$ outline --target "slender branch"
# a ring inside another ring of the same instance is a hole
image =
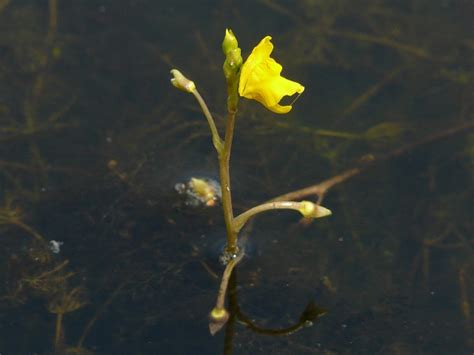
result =
[[[196,88],[190,91],[194,96],[198,102],[208,122],[211,131],[213,144],[219,156],[222,152],[223,148],[223,144],[216,127],[215,122],[204,100]]]
[[[286,209],[295,210],[301,213],[305,217],[314,218],[323,217],[332,213],[325,208],[320,206],[317,206],[312,203],[308,201],[294,202],[296,201],[274,201],[272,202],[268,202],[254,207],[246,211],[235,218],[233,226],[234,226],[235,233],[238,233],[248,220],[252,217],[259,213],[271,210],[280,209]]]
[[[361,173],[365,169],[363,167],[359,168],[355,168],[349,169],[335,176],[314,185],[298,190],[287,193],[283,195],[278,196],[270,201],[279,201],[291,199],[295,199],[295,200],[304,198],[306,196],[314,195],[318,196],[318,204],[321,203],[324,196],[329,189],[336,185],[341,183],[350,178]]]

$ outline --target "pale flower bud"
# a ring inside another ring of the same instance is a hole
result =
[[[209,316],[209,328],[211,335],[215,335],[227,322],[229,318],[229,313],[223,308],[219,308],[215,307],[211,312]]]
[[[226,28],[225,36],[222,45],[222,47],[224,55],[228,55],[226,54],[232,50],[239,48],[238,47],[238,42],[235,36],[232,31],[233,30],[227,29]]]
[[[308,201],[301,201],[300,204],[299,212],[306,218],[319,218],[328,216],[332,214],[332,212],[328,209],[321,206],[317,205],[312,202]]]
[[[185,77],[180,71],[176,69],[173,69],[169,72],[174,76],[171,80],[172,85],[181,90],[186,92],[191,93],[196,90],[196,86],[195,86],[194,82]]]

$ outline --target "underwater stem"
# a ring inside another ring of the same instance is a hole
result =
[[[62,331],[62,325],[63,313],[59,312],[58,312],[56,316],[56,321],[55,336],[54,345],[55,353],[59,353],[61,347]]]
[[[50,46],[53,42],[57,31],[58,15],[58,7],[57,0],[49,0],[49,12],[50,16],[49,21],[49,27],[47,41]]]
[[[33,237],[40,242],[44,244],[47,244],[46,240],[37,232],[35,230],[24,223],[17,219],[10,219],[12,220],[7,220],[7,223],[14,225],[25,231]]]

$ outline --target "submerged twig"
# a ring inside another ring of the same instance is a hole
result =
[[[362,166],[348,169],[337,175],[314,185],[287,193],[276,197],[271,201],[295,200],[299,200],[311,195],[318,197],[318,204],[321,203],[326,193],[333,187],[357,175],[382,162],[401,156],[410,152],[417,148],[434,142],[440,140],[448,138],[454,135],[474,129],[474,122],[467,122],[465,123],[431,135],[420,140],[403,146],[379,157],[373,156],[369,162]]]

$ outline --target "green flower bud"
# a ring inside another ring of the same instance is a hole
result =
[[[306,218],[319,218],[331,215],[333,213],[328,209],[323,207],[315,204],[313,202],[307,201],[301,201],[300,204],[299,212]]]
[[[222,44],[222,48],[226,58],[223,65],[223,70],[225,78],[226,78],[228,95],[227,104],[229,112],[236,112],[239,97],[238,94],[238,90],[240,70],[242,66],[243,62],[241,50],[238,46],[238,41],[233,33],[230,29],[226,29],[226,32],[224,40]]]
[[[171,73],[173,77],[170,81],[171,81],[172,85],[181,90],[186,92],[191,93],[196,89],[194,82],[185,77],[180,71],[176,69],[173,69],[169,72]]]
[[[238,48],[238,42],[235,36],[232,31],[233,30],[227,29],[226,30],[226,31],[224,39],[222,44],[222,48],[225,55],[230,51]]]
[[[228,80],[233,76],[234,76],[239,72],[241,65],[242,67],[243,60],[241,54],[241,49],[239,48],[235,48],[227,53],[225,63],[224,61],[223,69],[225,78]]]

